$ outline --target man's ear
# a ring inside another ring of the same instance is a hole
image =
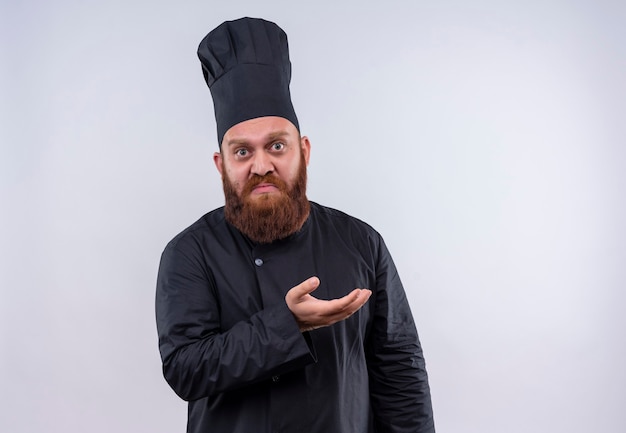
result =
[[[213,156],[214,163],[217,169],[221,176],[223,174],[222,171],[223,166],[222,163],[222,156],[220,152],[215,152]]]
[[[307,136],[302,136],[301,139],[301,150],[303,153],[305,160],[307,167],[309,163],[311,146],[310,141]]]

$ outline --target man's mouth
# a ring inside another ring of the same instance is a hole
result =
[[[279,191],[279,189],[276,185],[269,183],[260,183],[259,185],[255,186],[252,190],[252,194],[261,194],[275,192]]]

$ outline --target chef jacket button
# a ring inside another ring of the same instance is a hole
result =
[[[258,266],[264,265],[262,264],[264,263],[262,259],[258,258],[256,259],[255,259],[254,263]]]
[[[280,376],[276,375],[274,376],[272,376],[272,381],[274,382],[278,382],[280,380]]]

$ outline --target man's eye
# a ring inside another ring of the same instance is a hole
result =
[[[242,157],[246,156],[248,153],[247,149],[237,149],[235,153],[237,156]]]
[[[284,144],[280,142],[277,142],[272,144],[272,149],[276,151],[282,150],[285,146]]]

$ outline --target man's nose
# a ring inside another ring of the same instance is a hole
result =
[[[263,176],[270,173],[274,171],[274,167],[270,157],[264,152],[257,152],[254,156],[251,172],[257,175]]]

